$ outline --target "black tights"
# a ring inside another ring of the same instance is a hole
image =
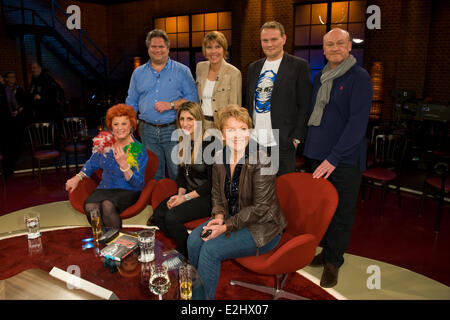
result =
[[[115,206],[111,201],[107,200],[102,200],[104,201],[93,203],[84,203],[84,209],[89,223],[91,223],[89,213],[91,210],[98,209],[101,215],[101,225],[103,230],[114,228],[118,228],[118,229],[122,228],[122,220]]]

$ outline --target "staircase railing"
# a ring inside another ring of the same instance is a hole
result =
[[[25,7],[24,2],[20,0],[20,6],[6,4],[7,1],[1,0],[2,16],[4,25],[13,24],[33,27],[34,26],[45,27],[54,32],[58,37],[61,42],[65,42],[65,46],[70,48],[72,53],[85,61],[101,76],[106,79],[108,74],[106,56],[90,37],[81,29],[69,30],[66,25],[66,20],[70,17],[60,5],[54,0],[51,1],[50,9],[44,10],[36,10],[32,8]]]

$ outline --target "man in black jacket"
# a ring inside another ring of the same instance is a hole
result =
[[[295,171],[295,156],[298,145],[304,142],[306,135],[307,114],[309,109],[311,92],[310,69],[307,61],[284,52],[283,47],[286,42],[286,35],[283,25],[275,21],[264,23],[260,30],[261,45],[266,57],[254,62],[249,66],[247,80],[246,105],[254,124],[252,135],[259,145],[267,148],[272,154],[272,161],[274,157],[274,150],[279,149],[279,163],[278,176]],[[277,135],[275,130],[279,130]]]

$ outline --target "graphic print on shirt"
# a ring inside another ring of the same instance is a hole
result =
[[[270,112],[271,108],[271,96],[273,91],[275,80],[277,74],[271,70],[267,70],[261,73],[257,81],[257,85],[255,95],[255,111],[258,113],[265,113]]]

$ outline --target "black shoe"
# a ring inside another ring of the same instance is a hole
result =
[[[323,259],[323,257],[322,252],[318,254],[314,257],[314,258],[309,265],[309,266],[314,267],[322,267],[325,263]]]
[[[321,277],[320,286],[324,288],[330,288],[334,287],[337,283],[338,278],[339,268],[330,263],[326,263],[324,266],[324,269]]]

